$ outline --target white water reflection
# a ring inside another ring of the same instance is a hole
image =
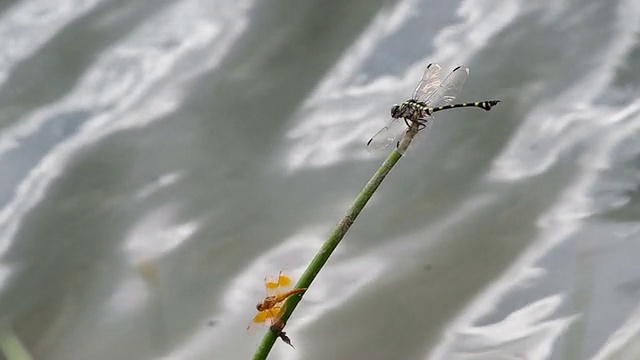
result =
[[[42,0],[19,1],[13,6],[0,16],[0,43],[2,43],[2,51],[0,51],[0,88],[16,64],[33,54],[66,25],[89,12],[105,0],[62,0],[58,1]]]
[[[554,295],[530,304],[512,313],[502,320],[488,325],[480,326],[475,326],[460,330],[455,336],[455,346],[446,353],[431,358],[436,359],[466,360],[495,359],[547,359],[552,352],[553,345],[575,318],[571,316],[549,319],[562,303],[562,296]]]

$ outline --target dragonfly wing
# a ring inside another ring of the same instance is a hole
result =
[[[267,320],[267,325],[271,326],[277,323],[280,319],[284,312],[286,307],[286,303],[280,303],[270,309],[270,315],[268,319]]]
[[[270,316],[271,316],[270,311],[272,309],[268,309],[268,310],[261,311],[253,318],[252,323],[253,324],[260,324],[265,323]]]
[[[459,66],[451,72],[429,96],[423,100],[428,107],[435,107],[450,104],[456,97],[461,90],[469,75],[469,69],[465,66]]]
[[[392,145],[395,147],[397,143],[402,137],[404,133],[407,129],[406,125],[402,119],[392,119],[388,124],[379,131],[368,141],[367,146],[368,151],[376,151],[384,149]]]
[[[273,296],[277,294],[278,282],[278,278],[271,275],[269,275],[265,277],[265,281],[266,297],[268,297]]]
[[[282,272],[280,272],[278,279],[278,287],[282,289],[291,288],[293,284],[292,280],[291,278],[287,276],[282,274]]]
[[[423,101],[431,96],[436,89],[440,86],[441,82],[440,77],[441,67],[437,64],[429,64],[426,68],[422,78],[415,90],[413,94],[412,98],[419,101]]]
[[[277,304],[269,309],[258,312],[249,325],[248,325],[247,329],[251,329],[255,325],[265,325],[270,326],[276,323],[280,318],[284,310],[284,304]]]
[[[281,293],[285,292],[292,287],[292,282],[291,278],[279,272],[278,277],[270,276],[265,277],[266,297],[276,296]]]
[[[256,315],[252,320],[247,327],[248,330],[254,326],[255,325],[267,324],[269,320],[271,317],[271,309],[261,311],[256,314]]]

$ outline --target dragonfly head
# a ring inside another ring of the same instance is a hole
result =
[[[401,106],[397,104],[396,104],[391,107],[391,116],[394,118],[399,118],[400,116],[400,112]]]
[[[263,311],[264,310],[263,303],[261,302],[256,305],[256,309],[259,311]]]

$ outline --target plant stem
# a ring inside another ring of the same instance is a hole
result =
[[[18,337],[10,327],[0,326],[0,347],[1,351],[4,355],[7,360],[33,360],[33,359],[27,350]]]
[[[307,267],[295,286],[297,288],[309,288],[312,282],[338,245],[357,217],[379,186],[389,172],[402,156],[419,130],[417,123],[413,123],[407,131],[395,150],[390,154],[373,176],[365,186],[340,222],[338,224]],[[260,345],[254,355],[253,360],[265,360],[267,357],[277,337],[276,333],[269,330],[264,337]],[[303,294],[295,296],[292,296],[287,299],[284,312],[280,319],[284,324],[288,320],[302,298]]]

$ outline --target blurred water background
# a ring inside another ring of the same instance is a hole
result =
[[[283,270],[297,277],[387,153],[369,154],[363,144],[388,120],[390,106],[409,97],[428,62],[439,62],[446,71],[464,63],[472,70],[460,100],[502,99],[492,112],[468,109],[440,113],[385,181],[305,297],[286,328],[296,350],[277,342],[270,359],[347,359],[640,359],[640,0],[469,0],[457,1],[191,0],[4,0],[0,6],[0,326],[18,336],[35,359],[67,360],[136,359],[250,359],[265,330],[245,332],[263,293],[263,276]]]

